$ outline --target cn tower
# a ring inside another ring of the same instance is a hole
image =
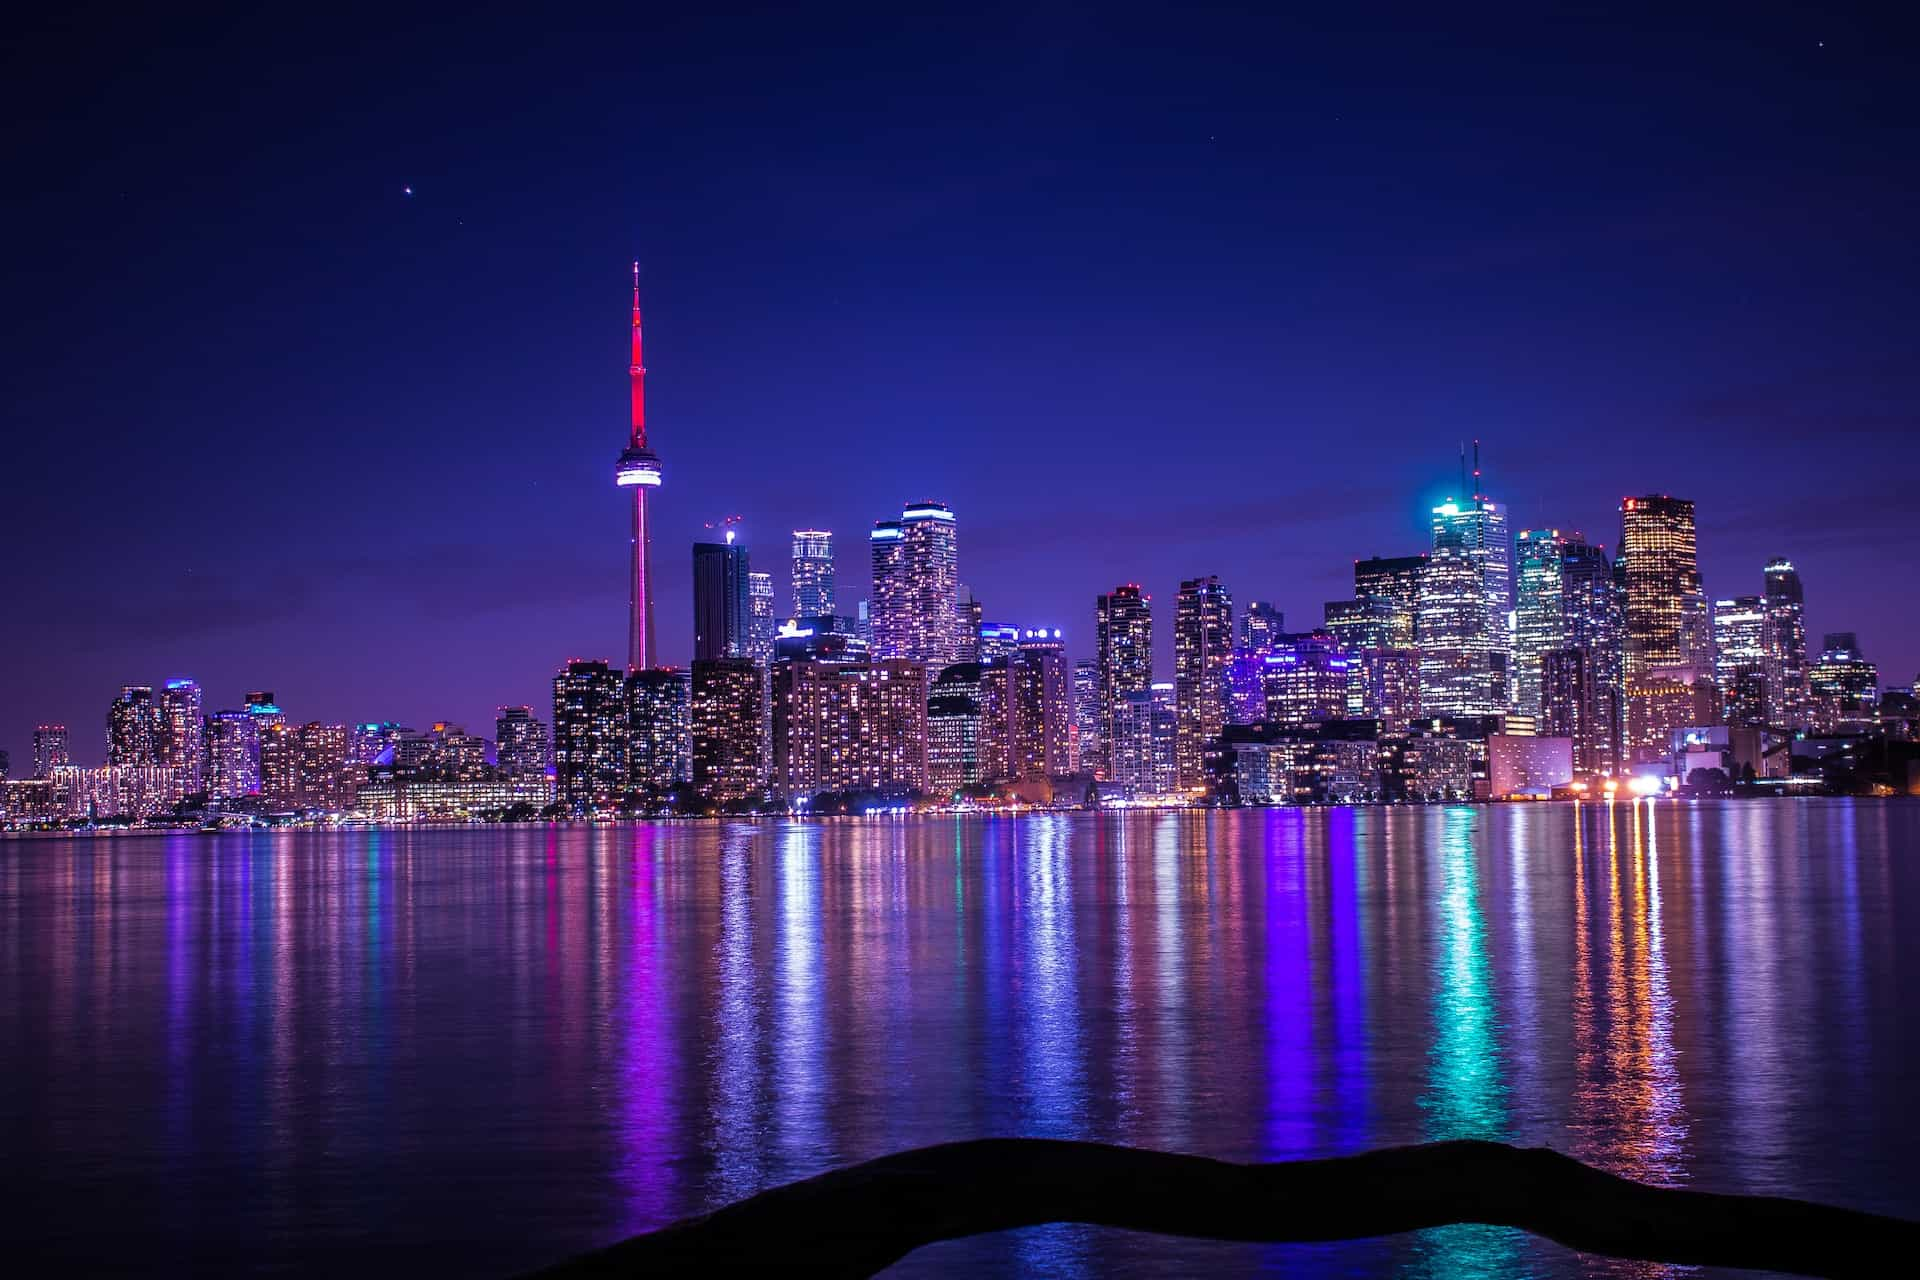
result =
[[[630,382],[631,404],[630,440],[616,467],[616,485],[632,492],[632,526],[629,581],[630,601],[628,671],[635,671],[654,666],[657,660],[654,635],[649,510],[649,493],[663,482],[659,459],[648,446],[645,419],[644,390],[645,371],[642,355],[642,323],[639,293],[639,265],[633,263]]]

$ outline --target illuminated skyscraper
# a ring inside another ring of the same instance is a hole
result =
[[[301,807],[326,812],[341,812],[351,806],[356,786],[347,761],[351,733],[347,726],[310,722],[293,731],[279,729],[274,732],[293,735],[296,754],[294,800]]]
[[[1367,596],[1349,600],[1327,601],[1323,607],[1324,628],[1345,648],[1391,648],[1396,632],[1396,616],[1393,602],[1382,596]]]
[[[1207,747],[1218,738],[1228,719],[1228,692],[1226,670],[1233,646],[1232,596],[1215,576],[1182,581],[1176,601],[1174,624],[1174,652],[1176,708],[1175,788],[1190,792],[1206,785],[1203,764]]]
[[[1264,687],[1265,717],[1268,722],[1293,725],[1316,724],[1346,717],[1350,676],[1350,660],[1325,632],[1284,637],[1264,658]]]
[[[1149,694],[1153,669],[1151,602],[1136,584],[1126,584],[1096,598],[1096,653],[1099,666],[1101,715],[1100,737],[1105,749],[1104,766],[1109,776],[1120,782],[1116,761],[1117,744],[1115,716],[1119,715],[1122,700]],[[1129,721],[1129,732],[1150,731],[1150,706]],[[1124,747],[1134,755],[1133,767],[1140,767],[1138,756],[1144,744],[1130,741]]]
[[[982,621],[977,628],[977,639],[974,660],[983,665],[1009,661],[1018,650],[1021,638],[1021,627],[1009,624]]]
[[[1375,598],[1387,601],[1390,605],[1392,624],[1390,647],[1411,648],[1415,645],[1421,581],[1429,557],[1424,555],[1387,558],[1377,557],[1354,561],[1355,599],[1360,600]]]
[[[1714,600],[1712,607],[1712,624],[1715,682],[1720,694],[1723,716],[1728,724],[1766,724],[1766,609],[1762,597],[1751,595]]]
[[[1285,629],[1283,612],[1269,602],[1256,600],[1248,604],[1240,620],[1238,630],[1238,647],[1248,652],[1265,653]]]
[[[1697,562],[1694,502],[1662,494],[1623,499],[1621,557],[1624,566],[1627,672],[1630,677],[1654,668],[1701,664],[1706,655],[1706,609]]]
[[[1519,538],[1513,658],[1509,668],[1515,711],[1538,722],[1544,714],[1543,689],[1545,655],[1562,648],[1595,649],[1590,673],[1610,691],[1618,684],[1620,632],[1618,593],[1613,580],[1613,567],[1603,548],[1587,543],[1580,533],[1547,529],[1523,531]],[[1596,714],[1608,716],[1603,707]]]
[[[206,789],[213,801],[231,801],[260,792],[260,719],[246,711],[228,710],[215,713],[207,722],[208,751]]]
[[[905,657],[940,668],[960,659],[970,646],[961,639],[962,616],[958,592],[956,527],[953,512],[940,502],[909,503],[898,522],[879,522],[872,533],[874,585],[873,607],[874,651],[878,657]]]
[[[1791,560],[1776,557],[1765,565],[1763,605],[1767,617],[1764,640],[1769,722],[1779,727],[1796,728],[1805,725],[1808,693],[1808,661],[1804,613],[1804,594],[1802,582]]]
[[[1871,729],[1877,721],[1879,694],[1877,666],[1864,659],[1854,632],[1838,632],[1825,634],[1820,655],[1808,670],[1808,702],[1812,727],[1824,732],[1861,732]]]
[[[1436,528],[1437,547],[1422,571],[1416,633],[1420,667],[1420,698],[1423,715],[1479,716],[1503,714],[1507,709],[1506,652],[1495,647],[1498,637],[1487,612],[1495,596],[1486,579],[1485,560],[1462,543],[1457,529],[1449,525]]]
[[[736,544],[734,530],[727,530],[724,543],[702,542],[693,544],[693,576],[694,656],[696,660],[752,657],[752,606],[749,557],[745,546]]]
[[[776,631],[773,586],[770,574],[756,571],[747,574],[749,609],[747,655],[764,666],[772,661]]]
[[[792,585],[793,617],[802,619],[833,615],[836,609],[833,534],[825,530],[795,530],[792,535]]]
[[[1465,662],[1472,675],[1461,674],[1454,690],[1476,704],[1474,709],[1454,714],[1496,714],[1506,712],[1506,705],[1480,707],[1487,688],[1495,688],[1503,704],[1509,693],[1508,673],[1513,646],[1509,620],[1513,605],[1513,551],[1505,505],[1492,500],[1482,491],[1477,440],[1474,447],[1473,496],[1464,500],[1449,500],[1432,509],[1433,559],[1463,557],[1473,566],[1485,602],[1480,609],[1454,611],[1448,625],[1466,629],[1450,635],[1445,642],[1456,655],[1454,665]],[[1458,566],[1449,566],[1436,580],[1450,583]],[[1423,600],[1421,623],[1431,623]],[[1430,564],[1422,585],[1435,574]],[[1423,703],[1429,691],[1423,686]]]
[[[976,663],[953,664],[941,671],[930,689],[927,716],[928,793],[944,801],[984,780],[980,749],[981,726],[980,669]]]
[[[1060,630],[1027,629],[1007,670],[1010,757],[1008,771],[1013,778],[1031,780],[1072,773],[1071,676]]]
[[[688,670],[656,667],[628,674],[625,691],[628,721],[628,788],[643,795],[661,796],[691,780],[691,684]]]
[[[154,701],[152,687],[127,685],[110,705],[107,718],[108,738],[107,762],[111,765],[158,765],[161,732],[159,710]]]
[[[501,706],[496,719],[496,764],[501,775],[511,779],[544,777],[547,771],[550,743],[546,725],[532,716],[530,706]]]
[[[1176,794],[1178,727],[1177,701],[1174,682],[1156,682],[1149,689],[1152,772],[1151,795],[1170,796]]]
[[[553,679],[553,734],[557,800],[575,813],[618,803],[627,787],[627,715],[622,674],[604,661],[570,660]]]
[[[654,633],[649,496],[663,481],[660,460],[649,446],[645,414],[645,370],[642,357],[642,320],[638,285],[639,267],[637,261],[633,265],[633,288],[630,324],[630,439],[616,466],[616,484],[632,494],[629,584],[630,588],[628,670],[652,666],[657,659]]]
[[[287,809],[297,807],[300,802],[300,755],[297,728],[283,722],[273,723],[260,724],[260,781],[259,794],[270,804]]]
[[[402,731],[400,726],[393,722],[364,722],[352,726],[349,754],[350,762],[363,767],[390,766],[395,745]]]
[[[167,682],[160,694],[158,755],[160,764],[171,769],[182,796],[199,793],[204,787],[205,727],[201,690],[193,680],[175,679]]]
[[[1089,772],[1105,770],[1100,664],[1096,659],[1080,659],[1073,662],[1073,709],[1076,734],[1076,770]]]
[[[691,778],[695,791],[708,801],[721,804],[744,800],[758,793],[766,782],[768,770],[764,754],[767,736],[763,728],[766,682],[763,670],[749,658],[698,659],[692,664],[690,700]]]
[[[33,777],[37,779],[51,778],[53,769],[71,765],[69,729],[63,724],[42,724],[35,727],[33,738]]]
[[[1375,720],[1382,734],[1403,734],[1420,714],[1418,657],[1413,650],[1382,647],[1360,647],[1347,650],[1347,718]]]

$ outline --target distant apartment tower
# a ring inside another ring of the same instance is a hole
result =
[[[209,717],[207,728],[207,766],[206,789],[211,800],[230,801],[260,792],[261,724],[257,717],[244,710],[224,710]]]
[[[1073,714],[1076,738],[1075,770],[1104,773],[1105,761],[1102,746],[1104,740],[1101,701],[1100,665],[1097,659],[1080,659],[1074,661],[1072,673]]]
[[[627,789],[626,709],[623,674],[604,660],[575,660],[569,660],[553,679],[553,736],[556,794],[557,801],[575,813],[616,804]]]
[[[688,670],[658,667],[631,672],[626,681],[628,756],[628,786],[631,791],[660,796],[691,780],[691,684]]]
[[[1176,714],[1175,788],[1191,792],[1205,785],[1204,762],[1209,745],[1218,739],[1228,719],[1227,666],[1233,650],[1232,597],[1215,576],[1182,581],[1176,598],[1174,624],[1174,651]]]
[[[747,574],[749,611],[748,622],[747,655],[764,665],[772,661],[777,627],[774,609],[774,595],[772,579],[769,573],[753,571]]]
[[[33,738],[33,777],[37,779],[50,779],[54,769],[71,765],[70,738],[68,727],[62,724],[42,724],[35,727]]]
[[[1247,652],[1260,653],[1266,652],[1285,631],[1284,614],[1270,602],[1256,600],[1249,602],[1240,620],[1237,639],[1239,648]]]
[[[836,609],[833,534],[826,530],[795,530],[792,535],[792,591],[793,617],[810,618],[833,615]]]
[[[1774,725],[1793,729],[1805,724],[1808,693],[1808,649],[1804,618],[1804,589],[1799,575],[1791,560],[1776,557],[1764,566],[1763,606],[1766,616],[1764,664],[1768,694],[1768,719]]]
[[[159,763],[172,770],[182,796],[196,794],[203,790],[206,751],[203,701],[201,688],[191,679],[174,679],[166,682],[160,694],[158,755]]]
[[[947,800],[984,781],[980,751],[981,714],[978,664],[964,663],[950,665],[939,673],[929,690],[927,717],[927,790],[931,795]]]
[[[347,725],[309,722],[294,730],[275,730],[280,734],[293,736],[295,760],[294,802],[302,807],[327,812],[341,812],[351,806],[356,790],[348,758],[351,735]]]
[[[1122,745],[1116,734],[1125,699],[1145,698],[1152,684],[1153,661],[1151,603],[1138,584],[1126,584],[1096,598],[1096,659],[1099,665],[1101,715],[1100,736],[1105,754],[1104,764],[1108,775],[1119,781],[1117,764]],[[1125,709],[1128,733],[1138,734],[1150,728],[1150,710]],[[1140,741],[1128,741],[1123,748],[1132,754],[1129,761],[1137,769]]]
[[[958,591],[956,522],[953,512],[940,502],[909,503],[899,520],[878,522],[873,529],[873,650],[878,658],[909,658],[939,668],[962,658],[968,646],[961,637],[962,615]]]
[[[1379,599],[1387,602],[1391,618],[1390,647],[1412,649],[1416,640],[1421,581],[1429,557],[1423,554],[1403,557],[1375,557],[1354,561],[1355,600]]]
[[[496,764],[501,775],[509,779],[542,778],[546,774],[550,752],[550,742],[546,725],[532,714],[530,707],[522,705],[500,707],[495,721],[496,739]]]
[[[724,542],[700,542],[693,545],[693,588],[694,656],[696,660],[751,657],[752,605],[748,548],[737,544],[730,529]]]
[[[759,792],[767,779],[766,736],[764,731],[766,680],[762,668],[749,658],[698,659],[692,664],[690,682],[691,783],[695,791],[710,802],[729,803],[743,800]]]
[[[111,765],[158,765],[161,732],[159,711],[150,686],[125,685],[109,707],[107,721],[108,740],[107,763]]]
[[[1007,697],[1009,717],[1009,776],[1026,781],[1064,775],[1074,771],[1072,717],[1072,678],[1060,629],[1025,629],[1018,649],[1007,669]]]
[[[1750,595],[1713,600],[1711,613],[1715,683],[1719,692],[1722,717],[1727,724],[1765,724],[1768,713],[1766,694],[1766,607],[1762,596]]]

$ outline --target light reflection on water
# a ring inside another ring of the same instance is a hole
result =
[[[145,1270],[413,1273],[427,1244],[439,1269],[501,1275],[788,1180],[900,1147],[984,1134],[1075,1136],[1252,1159],[1329,1154],[1456,1136],[1545,1144],[1651,1182],[1807,1195],[1920,1214],[1919,1034],[1901,995],[1920,988],[1920,808],[1902,803],[1793,802],[1148,814],[911,822],[173,836],[0,844],[0,1131],[8,1135],[0,1223],[25,1255],[86,1273]],[[1402,1239],[1308,1248],[1219,1245],[1056,1227],[931,1248],[900,1266],[900,1274],[1654,1275],[1662,1270],[1585,1260],[1509,1231],[1467,1226]]]

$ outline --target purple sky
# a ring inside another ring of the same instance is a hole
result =
[[[699,16],[624,8],[598,26],[530,28],[524,7],[416,29],[316,12],[221,20],[74,10],[5,49],[7,439],[0,740],[22,770],[36,720],[69,722],[81,761],[103,755],[105,705],[121,683],[195,676],[216,708],[264,686],[298,719],[456,720],[488,734],[497,703],[545,704],[558,661],[623,652],[624,514],[611,469],[624,440],[627,261],[644,261],[651,426],[667,475],[657,508],[660,636],[670,658],[690,649],[689,543],[730,512],[787,606],[786,531],[826,525],[841,535],[843,598],[865,591],[865,529],[909,499],[942,497],[958,512],[961,573],[997,620],[1062,626],[1086,654],[1095,593],[1123,580],[1148,586],[1164,643],[1176,581],[1208,572],[1306,626],[1349,588],[1352,558],[1422,549],[1426,509],[1453,488],[1459,440],[1482,438],[1490,493],[1510,503],[1515,527],[1569,525],[1613,546],[1622,495],[1660,490],[1696,498],[1708,592],[1754,593],[1769,555],[1801,564],[1811,633],[1851,628],[1891,683],[1920,670],[1912,613],[1913,459],[1920,125],[1901,32],[1872,17],[1753,9],[1694,21],[1655,11],[1584,23],[1521,9],[1443,24],[1428,5],[1321,20],[1208,12],[969,7],[946,16],[688,7]]]

